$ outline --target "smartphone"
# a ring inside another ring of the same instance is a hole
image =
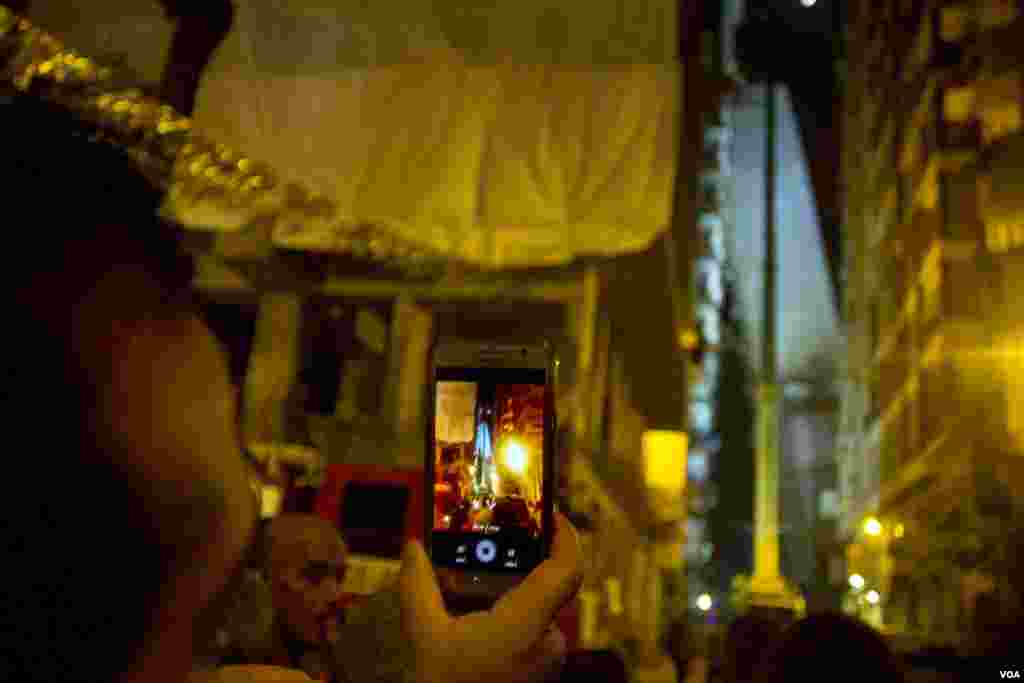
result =
[[[549,344],[502,345],[440,340],[432,353],[431,392],[425,472],[427,490],[424,538],[449,609],[456,612],[487,608],[549,555],[553,533],[554,443],[553,355]]]

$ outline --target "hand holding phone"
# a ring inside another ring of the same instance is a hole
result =
[[[551,354],[545,346],[501,346],[448,341],[435,347],[426,459],[427,502],[425,540],[449,609],[463,613],[484,609],[517,584],[549,555],[553,530],[553,453],[554,417]]]
[[[405,634],[412,646],[416,681],[452,683],[524,683],[543,680],[560,668],[565,652],[565,638],[553,625],[555,615],[577,595],[582,579],[582,555],[575,529],[562,514],[553,516],[554,531],[550,556],[487,610],[454,617],[449,613],[431,561],[417,541],[407,544],[398,584]]]

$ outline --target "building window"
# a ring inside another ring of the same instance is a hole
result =
[[[819,517],[823,519],[836,519],[839,512],[839,497],[834,489],[829,489],[821,492],[819,500]]]
[[[1009,350],[1004,359],[1004,374],[1006,378],[1007,414],[1007,425],[1009,433],[1019,439],[1024,436],[1024,376],[1022,376],[1021,369],[1024,365],[1024,344],[1014,343]]]
[[[691,403],[689,412],[690,416],[691,427],[696,438],[701,438],[710,433],[713,427],[713,411],[709,402],[703,401],[695,401]]]
[[[707,479],[708,473],[707,453],[702,449],[694,449],[689,452],[687,462],[687,469],[690,480],[698,482],[702,482]]]
[[[720,313],[717,308],[708,304],[701,304],[698,309],[698,315],[704,340],[709,344],[715,346],[720,345],[721,335]]]
[[[870,306],[870,319],[871,357],[875,354],[879,348],[881,331],[881,316],[879,299],[877,296],[872,298]]]

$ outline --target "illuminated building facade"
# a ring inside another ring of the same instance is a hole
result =
[[[692,442],[686,465],[688,484],[688,510],[685,557],[691,610],[700,596],[713,594],[712,607],[721,599],[711,584],[710,566],[715,552],[707,518],[716,502],[716,493],[710,474],[720,441],[716,432],[719,423],[714,414],[720,367],[723,306],[725,302],[725,239],[729,170],[728,148],[729,132],[720,107],[709,112],[705,135],[698,222],[701,233],[701,249],[695,262],[696,298],[695,312],[703,350],[696,362],[692,386],[689,395],[689,429]]]
[[[1022,164],[1022,69],[1017,57],[1024,30],[1019,3],[1009,0],[971,2],[852,2],[847,37],[850,60],[846,83],[844,134],[846,324],[848,331],[846,383],[842,400],[840,472],[850,591],[848,605],[890,630],[934,642],[966,645],[983,621],[1008,620],[1020,604],[1019,559],[1012,554],[1021,512],[1012,495],[1022,482],[1020,429],[1021,319],[1015,294],[1021,280],[1022,210],[1019,187]],[[979,611],[982,603],[996,606],[987,613]]]

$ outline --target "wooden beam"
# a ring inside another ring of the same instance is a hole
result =
[[[331,277],[320,283],[308,285],[309,293],[348,298],[373,299],[391,299],[401,295],[420,302],[441,301],[528,301],[554,303],[567,303],[579,300],[583,295],[582,279],[515,279],[505,276],[487,280],[467,279],[459,281],[433,281],[419,282],[396,279],[380,279]],[[214,258],[199,258],[197,275],[193,283],[198,290],[212,293],[258,291],[257,287],[244,274]],[[291,286],[285,284],[280,288],[287,289]]]
[[[576,282],[558,282],[554,281],[528,282],[512,280],[469,281],[458,283],[413,283],[395,280],[381,281],[352,279],[354,280],[333,279],[326,282],[322,288],[323,294],[337,296],[375,298],[379,296],[393,297],[403,295],[418,301],[482,300],[531,301],[554,303],[563,303],[576,300],[582,296],[582,285]]]

